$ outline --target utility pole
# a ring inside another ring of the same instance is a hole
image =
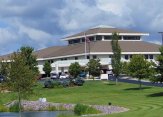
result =
[[[163,44],[163,32],[157,32],[161,34],[162,38],[162,46]]]

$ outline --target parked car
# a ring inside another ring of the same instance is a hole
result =
[[[5,81],[5,77],[2,75],[0,75],[0,83],[4,82]]]
[[[53,79],[58,79],[59,77],[59,75],[55,73],[51,73],[51,74],[50,78]]]
[[[70,77],[69,76],[68,74],[63,74],[65,73],[61,74],[59,78],[61,79],[65,79]]]
[[[107,72],[108,76],[113,76],[113,74],[112,70],[108,70]]]
[[[87,73],[85,72],[81,72],[79,75],[79,77],[84,78],[86,78]]]

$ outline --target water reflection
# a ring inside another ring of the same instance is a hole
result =
[[[37,112],[22,112],[22,117],[56,117],[60,114],[71,114],[74,112],[70,111],[40,111],[42,112],[39,111]],[[3,112],[1,113],[0,111],[0,117],[19,117],[19,113],[7,112]]]

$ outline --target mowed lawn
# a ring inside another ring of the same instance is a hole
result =
[[[36,95],[32,96],[29,100],[38,100],[40,96],[41,97],[44,97],[48,99],[46,100],[50,102],[65,103],[78,103],[89,104],[106,105],[110,102],[114,105],[122,106],[131,109],[127,112],[126,112],[114,114],[103,116],[104,117],[162,117],[163,109],[163,88],[157,87],[151,87],[143,86],[142,90],[137,89],[138,85],[125,83],[118,83],[120,84],[116,85],[115,86],[113,82],[101,81],[88,81],[81,87],[60,88],[56,89],[46,89],[41,85],[36,86],[35,89]],[[0,104],[3,104],[15,99],[15,94],[11,93],[9,94],[1,94],[0,97]]]

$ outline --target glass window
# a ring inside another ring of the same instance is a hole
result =
[[[90,59],[90,56],[87,56],[87,59]]]
[[[149,59],[153,59],[153,55],[149,55]]]
[[[130,55],[130,58],[132,58],[132,55]]]
[[[129,58],[129,56],[127,55],[125,55],[125,59],[128,60]]]
[[[126,40],[140,40],[140,36],[123,36],[123,39]]]
[[[146,60],[147,58],[148,60],[148,55],[144,55]]]
[[[95,55],[93,55],[93,59],[96,59],[98,57]]]
[[[78,60],[78,57],[75,57],[75,60]]]
[[[96,40],[102,40],[102,36],[101,35],[97,35],[96,38]]]
[[[109,55],[109,58],[112,58],[112,55]]]
[[[107,40],[112,40],[111,37],[112,36],[104,36],[104,39]]]
[[[94,37],[92,36],[93,37],[89,37],[89,41],[94,41]]]

